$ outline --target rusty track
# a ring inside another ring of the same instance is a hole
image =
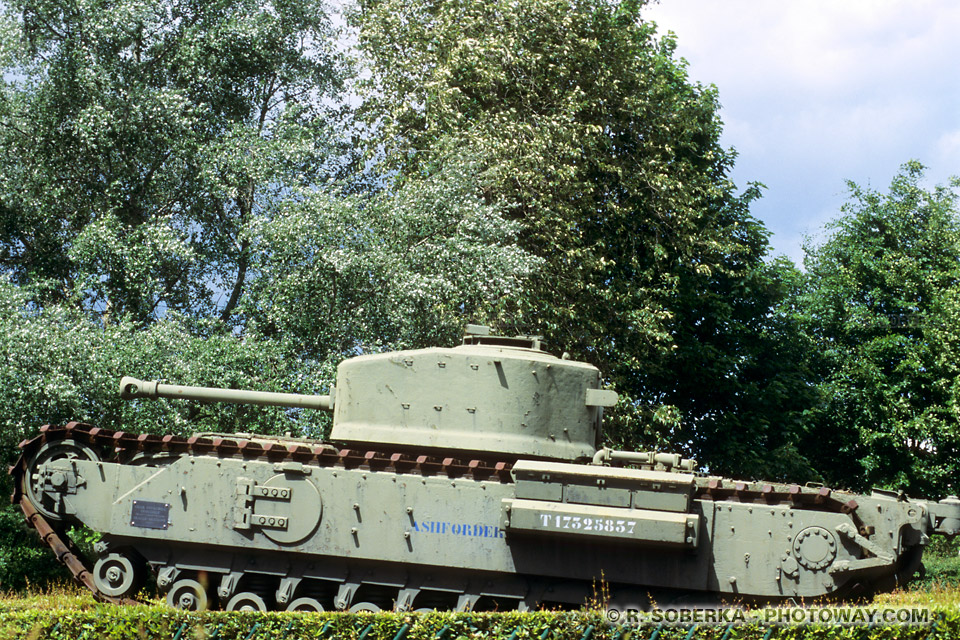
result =
[[[27,462],[41,445],[68,439],[103,450],[112,450],[113,455],[110,460],[122,453],[160,453],[208,455],[254,459],[265,458],[271,461],[293,461],[325,467],[334,466],[353,468],[363,466],[373,470],[388,470],[400,473],[418,473],[429,476],[442,474],[452,477],[470,476],[477,480],[497,479],[506,483],[513,482],[510,473],[512,462],[479,458],[469,459],[424,455],[382,450],[340,449],[326,444],[311,446],[279,440],[271,441],[270,435],[255,439],[226,436],[193,436],[188,438],[172,435],[161,436],[146,434],[140,435],[100,428],[73,421],[62,427],[47,425],[40,428],[40,435],[19,445],[22,455],[10,473],[25,473]],[[18,485],[14,492],[16,498],[20,489]]]

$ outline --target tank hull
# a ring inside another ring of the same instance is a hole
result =
[[[647,591],[684,592],[696,601],[840,597],[856,589],[868,591],[892,588],[911,576],[940,507],[887,495],[859,496],[818,488],[733,481],[672,470],[638,469],[506,458],[449,458],[380,449],[341,449],[320,443],[214,436],[189,438],[139,436],[75,425],[48,429],[24,445],[22,458],[14,468],[18,503],[57,540],[68,526],[79,522],[103,534],[98,560],[72,572],[102,599],[118,601],[135,594],[136,575],[149,566],[174,605],[192,609],[200,600],[190,589],[203,588],[204,606],[286,608],[297,601],[331,610],[360,606],[474,608],[493,602],[496,608],[530,608],[542,603],[580,605],[597,592],[600,582],[616,601],[633,603]]]

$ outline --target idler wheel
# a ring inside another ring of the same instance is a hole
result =
[[[232,597],[228,602],[226,606],[226,610],[231,611],[263,612],[268,610],[266,603],[260,595],[252,592],[239,592]]]
[[[286,608],[287,611],[318,612],[322,612],[325,610],[322,604],[317,599],[309,597],[300,597],[289,603]]]
[[[34,507],[44,516],[52,520],[61,520],[63,515],[60,511],[62,504],[55,494],[51,495],[44,492],[45,479],[40,474],[40,468],[45,464],[65,460],[80,460],[97,461],[99,457],[92,448],[71,439],[66,439],[55,441],[50,441],[41,446],[28,465],[25,477],[23,490]],[[66,490],[68,475],[59,471],[52,474],[49,479],[55,490]]]
[[[203,611],[208,608],[209,600],[205,589],[198,581],[191,579],[182,579],[175,582],[171,587],[166,599],[167,603],[170,607],[191,611]]]
[[[115,597],[123,597],[135,594],[139,589],[140,573],[129,558],[119,553],[111,553],[99,559],[94,568],[94,581],[98,590],[106,596]]]
[[[352,613],[377,613],[381,611],[381,607],[373,603],[369,602],[360,602],[350,607],[349,612]]]

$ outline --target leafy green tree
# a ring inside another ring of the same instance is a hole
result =
[[[933,496],[957,492],[957,462],[960,451],[960,332],[960,221],[957,210],[956,178],[949,187],[923,188],[923,167],[915,161],[904,165],[885,194],[848,182],[851,198],[828,228],[830,232],[823,244],[806,247],[807,280],[795,299],[796,310],[815,351],[820,396],[806,443],[823,477],[830,483],[862,490],[875,486],[907,490],[915,495]]]
[[[279,343],[248,338],[240,340],[218,321],[198,320],[172,314],[144,329],[128,321],[103,324],[70,304],[40,306],[27,289],[0,280],[0,458],[5,468],[15,462],[18,442],[37,435],[39,426],[78,420],[104,427],[139,433],[172,433],[187,435],[199,431],[281,433],[294,430],[303,435],[321,436],[329,420],[324,412],[315,411],[290,412],[283,409],[226,404],[201,404],[169,401],[122,401],[118,394],[119,377],[126,374],[150,379],[167,378],[179,383],[298,392],[326,392],[332,372],[305,366],[301,361],[287,357]],[[56,566],[55,559],[25,527],[18,507],[7,505],[0,509],[0,589],[23,588],[26,578],[35,584],[66,577]],[[10,476],[0,476],[0,495],[11,495]]]
[[[125,316],[142,325],[170,309],[201,317],[215,313],[227,320],[238,305],[249,267],[249,243],[242,231],[254,216],[267,215],[289,184],[305,184],[329,176],[333,118],[329,102],[341,92],[346,67],[332,40],[334,33],[321,1],[259,3],[253,0],[106,2],[102,0],[14,0],[4,5],[2,39],[3,80],[0,98],[0,268],[20,283],[43,287],[43,302],[78,301],[107,317]]]
[[[262,387],[294,385],[302,392],[314,390],[316,379],[332,380],[335,361],[360,350],[424,343],[449,332],[483,300],[496,299],[537,264],[512,244],[515,229],[479,200],[463,176],[473,171],[469,162],[453,163],[431,179],[425,191],[345,196],[357,184],[346,181],[340,137],[332,133],[345,114],[332,107],[342,96],[346,66],[321,2],[265,3],[246,0],[132,2],[20,0],[4,6],[0,61],[4,66],[0,123],[0,267],[9,276],[8,321],[0,338],[11,350],[9,395],[2,397],[4,419],[24,425],[71,419],[94,419],[98,424],[145,431],[244,427],[238,413],[150,415],[150,409],[126,415],[111,395],[89,389],[129,370],[188,383]],[[289,425],[280,411],[275,428]],[[309,419],[302,428],[317,431]]]
[[[656,38],[654,25],[641,19],[642,1],[574,0],[521,0],[510,2],[479,0],[364,0],[355,16],[360,46],[372,69],[362,112],[375,129],[370,152],[398,174],[405,189],[412,189],[458,154],[475,153],[481,164],[476,183],[487,201],[521,226],[521,246],[545,262],[528,287],[487,307],[483,315],[505,331],[542,333],[549,342],[601,367],[626,399],[613,416],[612,437],[623,444],[651,444],[686,449],[717,471],[785,474],[806,468],[793,449],[795,416],[804,394],[800,378],[791,373],[789,340],[781,338],[771,310],[786,289],[778,268],[765,265],[766,231],[747,211],[757,187],[738,194],[727,177],[735,155],[721,146],[716,90],[690,82],[671,37]],[[778,407],[765,398],[799,399]]]
[[[145,433],[177,433],[183,435],[198,431],[283,433],[294,428],[293,415],[281,409],[228,404],[201,405],[197,403],[137,401],[133,403],[119,399],[119,378],[125,374],[150,379],[166,378],[181,384],[322,393],[329,382],[328,371],[307,371],[301,362],[287,357],[280,344],[252,338],[239,339],[216,321],[195,320],[173,314],[145,329],[128,322],[108,324],[92,321],[82,312],[64,305],[40,306],[32,303],[28,291],[4,282],[0,286],[0,404],[3,408],[3,457],[9,463],[17,442],[36,434],[39,425],[82,421],[106,428]],[[306,428],[312,421],[305,418],[299,428]],[[297,389],[288,387],[295,380]]]
[[[344,197],[316,191],[307,192],[253,230],[257,278],[253,280],[243,308],[258,332],[283,340],[291,351],[306,359],[325,359],[331,371],[338,360],[364,352],[455,343],[461,337],[464,324],[482,310],[520,289],[523,281],[541,262],[515,245],[518,224],[504,220],[474,192],[474,162],[447,162],[442,171],[413,186],[405,185],[375,195]]]
[[[36,294],[38,304],[66,303],[80,306],[106,324],[128,321],[143,327],[171,312],[199,319],[215,317],[236,327],[238,335],[281,337],[290,334],[296,355],[328,361],[380,344],[421,344],[438,333],[447,336],[481,300],[496,299],[504,286],[514,288],[533,263],[509,247],[514,230],[464,189],[457,165],[436,175],[422,194],[343,195],[363,186],[363,178],[348,175],[351,158],[343,149],[347,110],[335,108],[343,96],[347,67],[321,2],[264,3],[248,0],[127,2],[20,0],[9,5],[3,34],[4,100],[0,102],[0,141],[8,152],[0,161],[0,268]],[[318,301],[320,284],[334,283],[337,291]],[[384,192],[390,180],[369,175]]]

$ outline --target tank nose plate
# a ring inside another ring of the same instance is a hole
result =
[[[809,570],[819,570],[825,568],[831,564],[837,555],[837,544],[834,535],[825,528],[818,526],[812,526],[804,529],[798,533],[793,542],[793,552],[799,564]]]

